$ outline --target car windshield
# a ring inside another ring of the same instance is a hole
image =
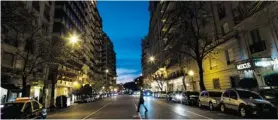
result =
[[[212,97],[221,97],[222,93],[223,92],[209,92],[209,96]]]
[[[262,99],[262,97],[257,94],[253,92],[247,91],[238,91],[238,93],[241,99],[242,98],[248,99],[252,97],[254,99]]]
[[[6,103],[2,109],[1,110],[2,113],[15,112],[19,112],[22,108],[24,104],[25,103]]]
[[[188,95],[199,95],[199,92],[188,92]]]

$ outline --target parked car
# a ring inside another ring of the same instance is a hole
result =
[[[99,100],[100,98],[100,94],[96,93],[94,94],[93,95],[95,99],[95,100]]]
[[[158,98],[166,98],[166,94],[167,96],[166,91],[160,91],[162,92],[158,92]]]
[[[173,92],[167,92],[166,97],[167,102],[168,101],[172,101],[172,98],[174,94]]]
[[[264,89],[260,90],[260,94],[267,100],[274,104],[274,105],[278,105],[278,89],[277,88],[275,89]]]
[[[256,92],[244,89],[228,89],[222,94],[221,101],[221,112],[225,112],[227,108],[228,109],[234,110],[239,112],[240,116],[245,117],[249,116],[250,115],[258,115],[262,116],[265,115],[270,116],[277,117],[277,109],[273,104],[266,100]]]
[[[187,92],[183,92],[182,95],[183,96],[181,102],[187,105],[197,105],[199,97],[199,94],[201,94],[197,91],[185,91]]]
[[[172,96],[172,101],[175,102],[181,102],[181,101],[183,97],[182,95],[183,91],[178,91],[174,92],[174,94]]]
[[[144,90],[146,91],[143,91],[144,96],[152,96],[153,92],[152,94],[152,91],[148,90]]]
[[[41,105],[38,101],[28,98],[30,97],[25,97],[23,98],[18,98],[13,102],[11,102],[5,103],[3,108],[1,108],[1,119],[27,119],[40,118],[45,119],[47,115],[46,109],[44,109],[42,103]]]
[[[223,92],[224,91],[218,90],[220,91],[203,91],[201,92],[199,97],[198,106],[200,107],[204,106],[209,107],[210,110],[215,110],[213,109],[219,108],[220,104],[221,96]]]

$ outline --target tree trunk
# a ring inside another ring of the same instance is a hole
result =
[[[26,76],[22,76],[22,97],[30,97],[29,88],[31,87],[27,86],[27,77]]]
[[[46,90],[48,86],[47,84],[48,84],[47,80],[48,82],[48,67],[46,63],[44,71],[44,83],[42,95],[42,103],[45,108],[46,106],[47,101],[46,98],[47,98],[46,96],[47,92],[46,94]]]
[[[183,83],[184,91],[188,90],[187,89],[187,87],[185,81],[185,75],[183,75],[182,81]]]
[[[203,74],[203,69],[202,60],[201,60],[197,61],[197,62],[199,70],[199,83],[201,91],[206,90],[204,83]]]
[[[50,106],[52,109],[52,111],[54,107],[55,109],[55,105],[54,103],[55,97],[54,99],[55,95],[55,80],[54,79],[50,80],[52,81],[51,88],[51,97]]]

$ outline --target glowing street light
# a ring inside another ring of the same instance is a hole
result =
[[[195,75],[193,74],[195,73],[191,70],[187,73],[191,76]]]
[[[75,81],[73,83],[74,86],[78,85],[78,83],[79,82]]]
[[[104,71],[107,73],[109,73],[109,70],[107,69]]]
[[[154,56],[150,56],[149,60],[150,62],[154,62],[155,61],[155,57]]]
[[[78,40],[79,40],[77,36],[74,35],[70,37],[70,43],[74,44],[78,42]]]
[[[191,79],[193,90],[195,90],[193,77],[194,76],[194,72],[191,70],[189,70],[188,75],[191,76]]]

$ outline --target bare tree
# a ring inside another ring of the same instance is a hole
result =
[[[201,91],[206,89],[204,85],[203,76],[203,61],[208,55],[212,53],[215,48],[225,42],[225,40],[218,38],[218,32],[214,23],[215,21],[214,14],[212,14],[213,8],[211,2],[195,1],[189,1],[185,2],[177,2],[173,14],[179,14],[172,16],[167,20],[176,24],[171,24],[168,28],[167,34],[162,37],[168,37],[168,39],[175,39],[171,47],[167,49],[172,52],[177,52],[187,56],[197,62],[199,73],[200,87]],[[183,69],[182,65],[180,69]]]

